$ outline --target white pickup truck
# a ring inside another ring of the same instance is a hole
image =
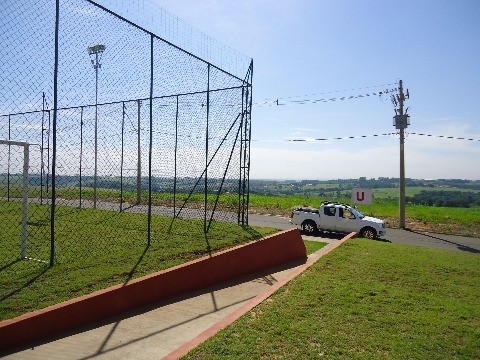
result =
[[[319,231],[340,232],[344,233],[357,232],[360,236],[372,239],[386,234],[385,222],[376,218],[366,216],[356,209],[348,205],[344,204],[330,202],[326,202],[321,205],[320,209],[316,209],[308,207],[301,207],[293,211],[290,216],[290,222],[295,225],[306,234],[313,234]]]

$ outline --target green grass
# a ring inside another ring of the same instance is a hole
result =
[[[472,189],[467,189],[444,187],[433,187],[421,186],[417,187],[409,186],[411,187],[406,187],[405,192],[406,197],[412,197],[417,194],[418,194],[422,191],[457,191],[475,193],[480,193],[480,190]],[[389,198],[394,199],[398,199],[399,195],[399,188],[378,188],[373,190],[373,192],[375,199],[387,199]]]
[[[0,241],[2,248],[0,255],[0,320],[9,318],[119,283],[192,260],[223,249],[247,242],[274,232],[272,228],[243,228],[237,225],[214,221],[208,235],[203,234],[203,221],[177,219],[169,231],[170,217],[152,216],[152,239],[150,247],[147,247],[147,216],[143,214],[132,214],[90,209],[80,209],[58,205],[56,215],[56,240],[57,264],[51,268],[45,263],[32,260],[18,260],[20,255],[20,223],[21,219],[20,202],[10,202],[0,201]],[[50,236],[50,227],[48,207],[36,204],[29,204],[29,232],[27,256],[49,262]]]
[[[317,251],[327,245],[327,243],[316,241],[314,241],[304,240],[305,248],[306,246],[307,255],[311,254]]]
[[[173,229],[168,230],[172,218],[156,216],[152,217],[152,243],[147,248],[146,229],[146,215],[122,213],[91,209],[80,209],[63,206],[57,206],[56,225],[56,240],[57,262],[54,267],[49,267],[47,263],[30,260],[19,261],[20,247],[20,203],[0,201],[1,227],[0,241],[3,249],[0,259],[0,320],[7,319],[69,299],[76,297],[138,277],[183,263],[208,254],[209,250],[214,252],[249,241],[274,232],[272,228],[244,228],[229,223],[214,222],[207,236],[203,235],[203,221],[176,219]],[[48,262],[50,246],[49,219],[48,207],[36,204],[29,204],[29,235],[27,255]],[[323,247],[325,243],[310,241],[305,241],[307,252],[312,253]]]
[[[440,207],[406,204],[406,227],[416,230],[476,237],[480,237],[480,207],[462,208]],[[284,196],[250,194],[249,198],[250,202],[249,207],[251,213],[279,215],[288,216],[293,208],[300,205],[307,205],[318,207],[324,201],[335,201],[347,203],[351,202],[350,197],[332,198],[294,195]],[[375,199],[373,205],[357,206],[366,214],[384,219],[389,227],[398,227],[399,210],[398,197],[398,188],[379,188],[374,190]],[[238,207],[238,195],[232,194],[222,194],[218,201],[218,210],[236,211]],[[173,206],[174,200],[173,193],[153,193],[152,198],[152,205]],[[120,194],[119,190],[98,189],[98,196],[101,201],[119,202]],[[64,199],[78,199],[80,194],[78,188],[66,187],[57,189],[58,197]],[[189,205],[194,206],[204,206],[204,194],[192,194],[189,199]],[[432,189],[428,187],[406,187],[406,196],[412,196],[422,190]],[[136,192],[126,192],[122,195],[125,203],[132,203],[136,202]],[[82,198],[87,199],[93,198],[93,189],[85,187],[82,191]],[[181,193],[176,195],[177,204],[182,203],[187,199],[188,194]],[[14,195],[21,196],[21,187],[12,187],[11,191]],[[30,187],[31,197],[39,194],[39,187]],[[206,200],[212,205],[216,199],[216,195],[210,194]],[[456,188],[434,188],[435,190],[450,191],[459,190]],[[5,196],[5,189],[0,186],[0,195]],[[350,190],[344,190],[343,194],[350,195]],[[142,194],[144,200],[148,198],[147,193]],[[475,192],[480,192],[480,190],[467,190]]]
[[[480,207],[462,208],[440,207],[421,205],[406,204],[406,213],[407,227],[418,230],[476,237],[480,237]],[[317,197],[293,196],[276,196],[256,195],[254,194],[250,196],[250,208],[252,212],[263,214],[280,214],[286,216],[290,214],[292,208],[301,205],[309,205],[315,207],[319,207],[323,201],[334,201],[346,203],[351,203],[350,198],[345,198],[329,199]],[[373,205],[358,205],[359,210],[369,215],[384,219],[389,227],[398,227],[399,207],[397,200],[379,199],[375,199]]]
[[[270,298],[188,354],[185,359],[277,359],[356,358],[381,359],[385,358],[406,359],[480,359],[480,305],[478,301],[480,277],[479,256],[475,254],[399,245],[354,238],[324,257],[298,277],[282,288]]]

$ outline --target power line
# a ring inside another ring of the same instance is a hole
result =
[[[369,135],[350,136],[344,137],[325,138],[305,139],[287,139],[284,141],[295,142],[307,142],[322,141],[339,140],[356,139],[374,137],[387,136],[396,135],[398,134],[392,132],[390,133],[375,134]]]
[[[391,84],[374,85],[362,87],[348,89],[340,90],[336,90],[325,92],[309,94],[291,96],[282,98],[272,99],[266,99],[262,101],[276,101],[277,99],[281,100],[302,97],[318,96],[321,95],[337,93],[342,92],[347,92],[361,90],[375,88],[382,87],[386,87],[394,85],[396,85],[396,83],[389,83]]]
[[[337,97],[327,98],[329,97],[321,98],[308,99],[294,100],[285,100],[286,98],[279,98],[275,100],[268,100],[263,102],[255,103],[253,104],[257,107],[272,106],[280,106],[296,104],[297,105],[313,104],[340,101],[349,100],[368,97],[373,96],[380,96],[394,92],[398,89],[394,88],[391,89],[385,89],[381,91],[377,92],[367,93],[347,96]]]
[[[469,138],[465,137],[458,137],[442,135],[436,135],[420,133],[410,132],[405,134],[409,135],[413,135],[430,137],[443,138],[457,140],[475,141],[479,141],[480,143],[480,139]]]
[[[391,132],[389,133],[376,134],[366,135],[352,136],[340,137],[326,138],[304,139],[285,139],[285,141],[292,142],[312,142],[321,141],[340,140],[357,139],[374,137],[389,136],[394,136],[400,134],[396,132]],[[440,138],[456,140],[472,141],[476,141],[480,142],[480,139],[471,138],[465,137],[460,137],[441,135],[436,135],[420,133],[410,132],[405,135],[411,135]]]

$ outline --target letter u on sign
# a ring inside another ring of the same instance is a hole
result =
[[[351,199],[353,204],[362,204],[371,205],[373,201],[373,194],[371,189],[366,189],[356,188],[352,190],[352,199]]]

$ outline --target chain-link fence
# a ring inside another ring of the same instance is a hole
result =
[[[185,228],[182,218],[198,219],[188,223],[188,231],[205,235],[216,220],[248,225],[248,198],[252,73],[252,62],[246,67],[244,76],[233,75],[155,35],[92,1],[52,0],[46,1],[4,2],[0,4],[1,27],[0,150],[0,239],[3,250],[0,256],[2,270],[22,258],[50,264],[107,253],[114,247],[123,249],[161,239],[179,223]]]

